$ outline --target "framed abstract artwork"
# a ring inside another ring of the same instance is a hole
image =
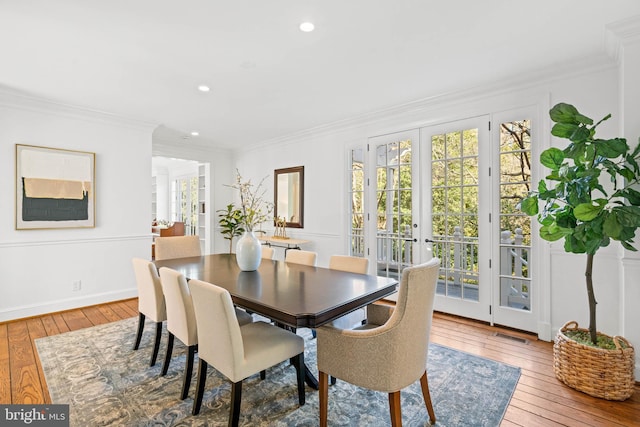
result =
[[[16,230],[32,229],[75,228],[95,227],[95,153],[36,146],[16,144]]]

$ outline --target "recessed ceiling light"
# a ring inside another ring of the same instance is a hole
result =
[[[198,88],[199,91],[204,92],[209,92],[210,90],[210,88],[208,86],[204,85],[199,85]]]
[[[300,30],[304,32],[309,32],[313,31],[315,27],[313,23],[309,22],[304,22],[300,24]]]
[[[199,136],[199,132],[195,131],[192,131],[191,134],[193,136]]]

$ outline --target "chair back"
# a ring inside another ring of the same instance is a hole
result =
[[[197,336],[197,330],[192,298],[188,286],[185,276],[177,271],[162,266],[159,271],[166,304],[167,316],[167,330],[188,346],[194,345],[198,343]]]
[[[159,260],[197,256],[201,256],[200,241],[198,235],[191,235],[189,236],[159,237],[155,239],[155,259]]]
[[[262,253],[261,257],[264,259],[273,259],[274,253],[274,249],[270,247],[266,246],[262,246]]]
[[[366,274],[368,270],[368,262],[369,262],[367,258],[350,256],[336,255],[330,256],[329,267],[330,269],[343,271],[355,273]]]
[[[389,345],[398,349],[402,354],[402,369],[397,369],[397,375],[392,381],[402,386],[397,389],[402,388],[412,383],[423,374],[427,363],[428,347],[437,282],[439,271],[440,261],[437,257],[425,263],[403,269],[395,308],[388,321],[381,328],[393,331]]]
[[[147,260],[134,257],[132,261],[138,290],[138,304],[139,312],[150,318],[153,322],[161,322],[166,320],[166,310],[161,281],[156,268],[154,264]]]
[[[198,346],[199,357],[206,361],[228,378],[236,378],[237,367],[243,362],[244,356],[243,340],[232,300],[228,291],[215,285],[199,280],[193,279],[188,282],[193,301],[199,341]]]
[[[285,261],[287,262],[305,265],[312,266],[316,266],[317,253],[315,252],[300,250],[288,250],[285,257]]]

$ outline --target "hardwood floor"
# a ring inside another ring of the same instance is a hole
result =
[[[501,426],[640,426],[640,387],[636,386],[635,394],[625,402],[615,402],[598,399],[570,389],[555,379],[552,366],[552,344],[536,340],[533,336],[447,315],[435,313],[431,338],[433,342],[512,365],[520,367],[522,371],[520,379]],[[0,404],[28,404],[51,403],[46,384],[35,348],[34,339],[119,320],[137,315],[137,299],[132,299],[0,324]]]

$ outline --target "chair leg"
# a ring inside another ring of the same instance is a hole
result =
[[[159,350],[161,340],[162,330],[162,322],[156,322],[156,330],[154,346],[152,355],[150,363],[150,366],[154,366],[156,362]]]
[[[319,370],[319,396],[320,418],[320,427],[327,427],[328,397],[328,374]]]
[[[169,332],[168,337],[165,357],[161,373],[161,376],[165,376],[168,371],[169,366],[171,358],[174,341],[174,337],[175,338],[173,334]]]
[[[239,416],[241,403],[242,385],[242,381],[232,383],[232,391],[230,413],[229,423],[229,427],[237,427],[239,422]]]
[[[200,411],[203,397],[206,380],[207,370],[208,366],[207,362],[202,359],[199,359],[198,374],[197,378],[196,393],[193,404],[192,415],[198,415],[199,411]]]
[[[260,370],[260,378],[261,380],[265,380],[266,378],[266,370],[262,370],[261,372]]]
[[[186,361],[185,368],[181,398],[183,400],[187,398],[191,382],[191,377],[193,372],[193,368],[195,353],[197,349],[197,345],[188,346],[188,352]]]
[[[430,424],[432,425],[436,423],[436,419],[430,395],[427,378],[427,374],[425,370],[425,372],[420,379],[422,391],[423,396],[425,403],[430,419]]]
[[[133,350],[138,350],[141,340],[144,328],[145,318],[146,317],[143,313],[139,313],[138,325],[135,344],[134,345]]]
[[[297,374],[297,383],[298,389],[299,405],[301,406],[305,404],[305,373],[304,356],[304,352],[301,352],[300,354],[294,357],[294,364]]]
[[[391,423],[392,427],[401,427],[402,425],[401,405],[400,396],[400,390],[395,392],[389,393],[389,400]]]

